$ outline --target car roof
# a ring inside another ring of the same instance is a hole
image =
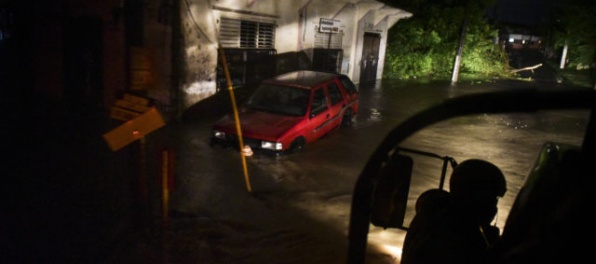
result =
[[[337,78],[340,74],[325,72],[306,70],[300,70],[296,71],[290,72],[273,77],[263,81],[263,83],[280,85],[296,87],[306,89],[310,89],[315,86],[321,83],[326,82],[334,78]]]

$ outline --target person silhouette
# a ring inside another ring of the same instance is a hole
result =
[[[401,263],[406,264],[429,263],[481,263],[486,261],[486,257],[493,244],[500,237],[500,228],[490,225],[497,213],[498,198],[503,196],[506,191],[506,181],[504,175],[497,166],[487,161],[478,159],[470,159],[464,161],[455,167],[451,175],[449,185],[449,192],[437,189],[432,189],[421,194],[416,203],[416,214],[412,221],[405,238],[402,253]]]

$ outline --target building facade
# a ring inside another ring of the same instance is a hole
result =
[[[382,76],[388,30],[401,19],[409,18],[412,14],[400,9],[391,7],[377,1],[341,0],[335,1],[315,0],[183,0],[180,10],[184,43],[183,44],[184,76],[180,84],[183,109],[231,85],[235,88],[273,75],[294,69],[308,67],[317,70],[336,72],[348,75],[356,83],[373,81]],[[225,80],[224,67],[228,68],[231,78],[230,83]],[[299,66],[304,60],[310,66]],[[221,61],[222,56],[226,58],[226,65]],[[266,60],[272,57],[279,58],[274,60]]]
[[[373,81],[382,76],[388,30],[400,20],[412,16],[409,12],[371,0],[114,0],[96,1],[92,0],[32,1],[6,0],[0,2],[2,54],[12,54],[5,59],[2,75],[10,77],[11,89],[28,97],[33,95],[63,102],[74,109],[89,107],[109,113],[123,94],[130,93],[147,97],[167,119],[177,118],[188,108],[231,86],[238,88],[275,74],[295,69],[309,68],[346,74],[356,83]],[[229,85],[225,75],[225,69],[229,70],[231,78]]]

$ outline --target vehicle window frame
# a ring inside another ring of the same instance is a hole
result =
[[[339,86],[336,82],[332,82],[327,85],[327,89],[330,103],[332,106],[342,102],[344,98],[340,87]]]
[[[344,87],[347,93],[350,95],[358,93],[358,90],[356,86],[347,76],[342,75],[338,77]]]
[[[311,92],[304,89],[287,86],[271,84],[261,84],[249,98],[244,105],[246,108],[261,111],[292,116],[304,116],[308,105],[307,102]]]
[[[310,118],[312,118],[324,112],[329,109],[328,102],[328,97],[325,86],[320,86],[322,87],[313,88],[312,97],[312,99],[310,105]],[[320,106],[315,107],[315,102],[320,101],[321,101],[324,100],[324,104],[323,102]],[[320,94],[322,94],[324,98],[316,98],[321,96],[320,95]]]

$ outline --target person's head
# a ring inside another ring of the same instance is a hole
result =
[[[481,223],[490,223],[494,217],[497,211],[497,204],[498,198],[503,196],[506,191],[506,181],[504,175],[498,167],[490,162],[478,159],[470,159],[462,162],[455,167],[450,178],[450,192],[456,201],[460,203],[476,214]]]

